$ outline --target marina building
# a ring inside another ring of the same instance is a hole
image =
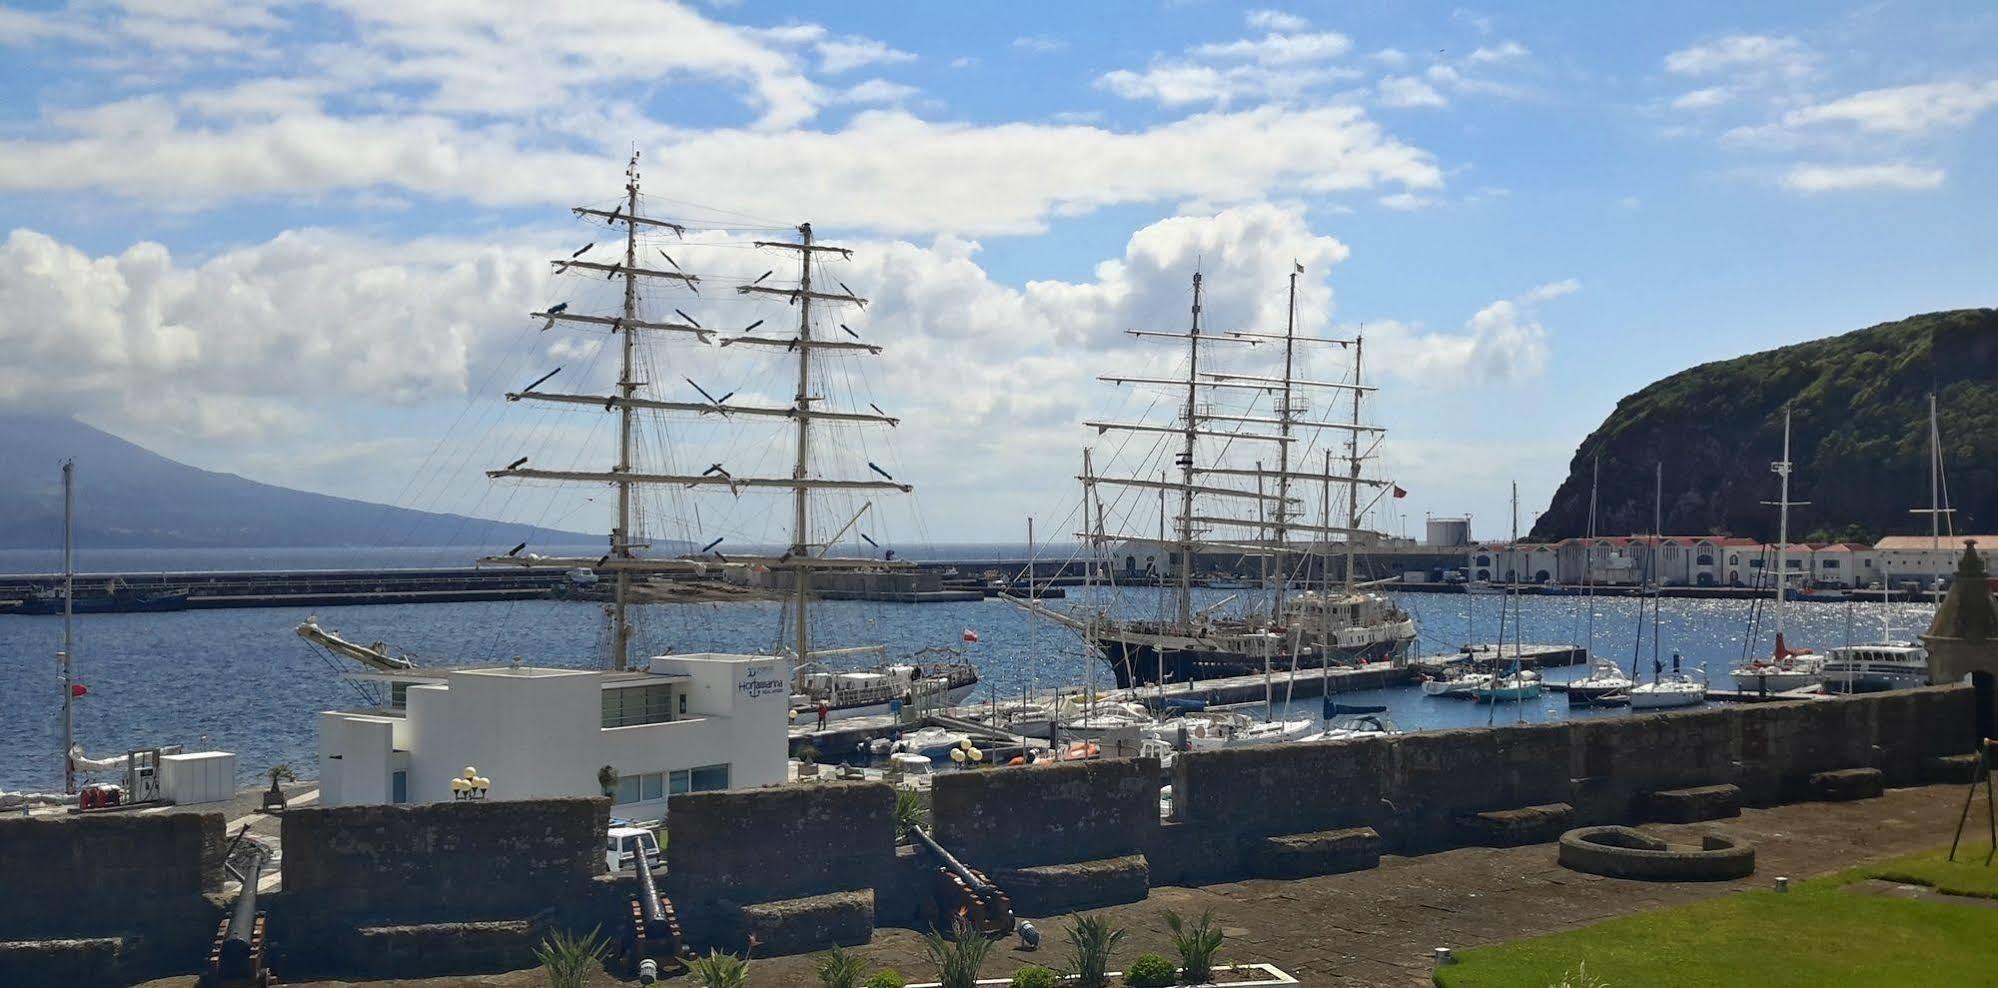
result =
[[[1567,539],[1549,543],[1476,543],[1467,548],[1465,572],[1471,580],[1536,583],[1555,582],[1568,585],[1636,586],[1654,582],[1664,586],[1770,586],[1766,570],[1774,565],[1775,545],[1748,538],[1721,536],[1619,536]],[[1892,586],[1911,583],[1929,586],[1947,578],[1957,565],[1948,546],[1966,537],[1944,538],[1938,549],[1927,536],[1888,536],[1872,547],[1861,543],[1792,543],[1786,552],[1785,573],[1790,584],[1834,588],[1865,588],[1877,584]]]
[[[451,801],[451,782],[471,766],[491,783],[486,799],[519,799],[611,793],[615,816],[644,819],[664,817],[672,794],[779,784],[785,780],[789,702],[788,660],[775,656],[689,654],[653,657],[643,670],[617,672],[522,665],[438,670],[422,669],[368,676],[386,684],[391,702],[379,709],[321,712],[318,745],[322,800],[328,806]],[[606,766],[617,779],[607,786],[598,778]]]

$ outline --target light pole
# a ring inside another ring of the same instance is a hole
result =
[[[479,775],[475,767],[467,766],[460,776],[452,778],[449,784],[456,802],[482,801],[486,796],[492,784],[489,778]]]

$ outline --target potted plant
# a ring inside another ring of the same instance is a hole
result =
[[[268,809],[272,808],[283,809],[288,804],[280,785],[286,782],[297,782],[297,776],[287,763],[278,763],[269,767],[266,773],[270,781],[270,788],[262,795],[262,808]]]
[[[1107,973],[1116,948],[1127,932],[1100,916],[1078,916],[1073,918],[1066,930],[1064,939],[1070,946],[1068,973],[1076,988],[1109,988]]]
[[[1201,984],[1212,980],[1212,961],[1224,938],[1222,930],[1215,924],[1212,909],[1203,911],[1197,919],[1189,923],[1174,910],[1166,910],[1164,916],[1175,948],[1181,959],[1181,980],[1187,984]]]

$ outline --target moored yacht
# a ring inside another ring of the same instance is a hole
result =
[[[1930,684],[1926,649],[1921,644],[1907,641],[1862,644],[1831,649],[1821,671],[1822,680],[1827,690],[1844,693],[1871,692],[1893,689],[1916,688]]]
[[[1592,703],[1612,695],[1625,694],[1637,684],[1613,661],[1601,657],[1593,660],[1586,675],[1570,681],[1567,685],[1567,697],[1571,703]]]

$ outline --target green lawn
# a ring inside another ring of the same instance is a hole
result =
[[[1998,858],[1989,868],[1983,864],[1990,849],[1988,839],[1980,840],[1967,836],[1953,863],[1947,860],[1948,848],[1943,848],[1861,869],[1866,876],[1928,886],[1949,894],[1998,899]]]
[[[1462,951],[1457,964],[1440,970],[1436,982],[1444,988],[1546,988],[1559,985],[1585,961],[1590,981],[1616,988],[1747,985],[1757,988],[1803,988],[1822,985],[1998,987],[1998,909],[1862,895],[1839,891],[1843,884],[1874,876],[1936,884],[1950,891],[1998,895],[1998,866],[1982,868],[1983,846],[1972,856],[1960,851],[1955,865],[1943,861],[1946,848],[1807,882],[1794,882],[1786,895],[1764,890],[1733,894],[1691,905],[1619,918],[1574,931]]]

